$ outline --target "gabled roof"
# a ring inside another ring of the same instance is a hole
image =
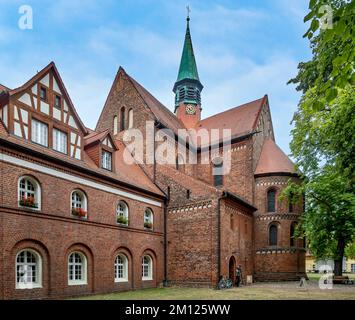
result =
[[[200,121],[196,124],[196,129],[200,128],[204,128],[208,130],[215,129],[223,129],[228,128],[232,129],[232,136],[235,136],[250,132],[255,128],[256,120],[261,110],[267,95],[262,98],[239,106],[214,115],[210,117],[204,119]]]
[[[28,89],[29,88],[35,83],[41,79],[47,73],[52,69],[59,82],[58,84],[61,88],[63,91],[69,105],[69,107],[73,113],[81,128],[85,135],[87,132],[87,130],[76,111],[76,110],[68,93],[57,69],[54,62],[52,61],[44,68],[40,71],[23,85],[19,87],[9,91],[10,96],[18,93]]]
[[[178,133],[178,129],[185,129],[184,124],[166,107],[159,101],[141,85],[134,79],[126,73],[121,66],[119,72],[124,72],[127,76],[148,107],[154,115],[158,121],[166,127],[170,129],[176,134]]]
[[[115,149],[117,149],[117,148],[113,139],[112,138],[110,133],[109,130],[106,130],[102,132],[97,132],[93,131],[88,134],[88,135],[84,137],[84,141],[85,147],[95,143],[100,143],[108,136],[112,143]]]
[[[264,141],[261,154],[255,171],[255,175],[267,174],[272,173],[279,173],[296,174],[295,167],[293,163],[288,157],[276,144],[273,139],[269,138]]]
[[[231,129],[231,137],[233,138],[245,135],[252,132],[256,129],[257,121],[259,115],[265,102],[267,101],[267,94],[262,98],[239,106],[214,115],[210,117],[204,119],[198,122],[195,127],[196,130],[203,128],[208,130],[209,132],[213,129],[220,129],[220,138],[222,138],[222,129]],[[219,141],[211,141],[210,144],[214,143]]]

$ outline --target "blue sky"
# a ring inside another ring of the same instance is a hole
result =
[[[191,6],[191,32],[200,78],[205,87],[202,93],[203,118],[269,94],[269,98],[277,143],[289,154],[290,122],[300,97],[293,87],[285,83],[297,73],[297,64],[310,58],[309,42],[302,38],[307,26],[303,22],[303,17],[307,12],[308,0],[230,0],[218,1],[114,0],[55,0],[0,0],[0,83],[13,88],[22,84],[51,61],[55,62],[81,118],[88,127],[94,128],[117,70],[120,65],[132,76],[168,107],[173,110],[174,98],[172,88],[177,76],[186,25],[186,4]],[[33,30],[21,30],[18,26],[19,15],[18,10],[23,3],[33,8]]]

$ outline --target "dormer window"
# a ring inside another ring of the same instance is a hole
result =
[[[105,150],[102,150],[102,158],[101,160],[102,168],[108,170],[112,171],[112,153]]]
[[[54,106],[59,109],[61,109],[61,97],[57,95],[55,97],[55,102]]]
[[[40,89],[40,96],[41,100],[46,101],[47,101],[47,89],[45,87],[41,86]]]

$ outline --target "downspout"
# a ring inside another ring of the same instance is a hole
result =
[[[169,200],[168,196],[165,201],[164,199],[164,275],[163,286],[166,287],[168,286],[168,282],[167,263],[167,245],[168,247],[167,238],[167,208]]]
[[[216,288],[218,288],[218,283],[221,276],[221,204],[220,204],[222,199],[224,199],[228,196],[227,195],[224,191],[223,194],[218,198],[217,209],[217,281]]]

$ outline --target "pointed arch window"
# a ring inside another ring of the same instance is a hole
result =
[[[268,241],[270,246],[277,246],[278,240],[278,226],[275,224],[271,224],[269,228],[269,241]]]
[[[212,162],[212,166],[213,166],[212,170],[213,178],[213,183],[215,187],[222,186],[223,184],[223,159],[221,158],[215,158]]]
[[[128,113],[128,129],[134,128],[133,127],[133,109],[130,109]]]
[[[120,128],[120,131],[124,131],[126,128],[126,123],[125,125],[126,119],[126,114],[125,107],[122,107],[121,110]]]
[[[274,189],[269,189],[267,193],[267,212],[275,212],[276,210],[276,190]]]
[[[115,116],[113,118],[113,134],[116,135],[118,134],[118,118],[119,117]]]

